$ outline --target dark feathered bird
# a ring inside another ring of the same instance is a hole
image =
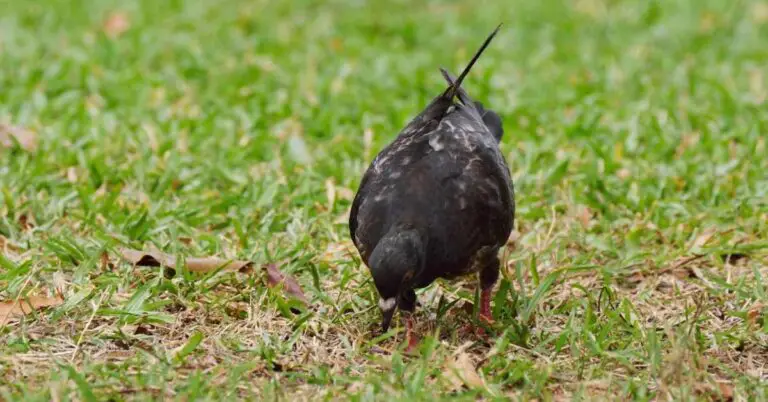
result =
[[[440,69],[449,87],[436,98],[402,130],[396,139],[379,153],[364,175],[352,205],[349,226],[351,237],[364,262],[369,268],[380,297],[379,306],[383,315],[382,328],[386,331],[397,308],[406,313],[413,313],[416,303],[415,289],[425,287],[438,278],[453,278],[478,272],[481,291],[480,317],[492,322],[490,307],[491,290],[499,275],[498,251],[506,242],[512,230],[514,217],[514,191],[508,167],[498,145],[503,135],[502,122],[498,115],[470,97],[461,87],[462,81],[498,31],[500,25],[486,40],[459,77],[455,80],[446,70]],[[415,346],[411,315],[405,314],[409,347]]]

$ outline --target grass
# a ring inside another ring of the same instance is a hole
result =
[[[0,400],[278,399],[283,400],[370,400],[499,399],[768,400],[768,301],[763,280],[768,274],[768,163],[766,147],[768,79],[768,3],[756,1],[674,0],[565,0],[470,2],[442,1],[178,1],[48,0],[36,2],[0,2],[0,122],[37,134],[37,150],[0,149],[0,300],[62,292],[65,304],[37,311],[0,329]],[[403,355],[399,327],[381,338],[372,333],[379,323],[375,291],[348,237],[346,218],[354,191],[368,162],[443,85],[437,67],[459,70],[498,21],[506,25],[468,79],[467,90],[503,115],[506,133],[502,146],[515,180],[518,210],[515,234],[504,254],[503,278],[493,305],[498,325],[489,345],[458,332],[474,299],[474,280],[436,284],[420,294],[419,330],[426,335],[417,358]],[[116,247],[156,248],[183,257],[214,255],[276,264],[297,278],[313,305],[294,314],[282,293],[266,287],[261,272],[197,275],[182,271],[170,278],[161,268],[135,267],[117,258]],[[458,366],[468,387],[449,373]]]

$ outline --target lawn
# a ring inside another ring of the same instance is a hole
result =
[[[0,299],[5,307],[31,296],[52,304],[9,315],[0,329],[0,400],[211,400],[240,398],[276,400],[607,399],[658,400],[768,400],[768,206],[768,1],[604,0],[391,1],[185,1],[47,0],[0,2]],[[517,197],[515,230],[503,252],[502,276],[492,307],[497,322],[488,341],[460,330],[474,320],[475,278],[435,284],[419,293],[418,329],[424,336],[417,356],[404,354],[402,323],[380,335],[378,296],[347,232],[349,208],[363,172],[374,156],[444,85],[437,67],[461,70],[484,38],[501,21],[505,26],[465,82],[465,89],[501,114],[506,131],[501,147],[512,171]],[[194,273],[180,261],[207,256],[250,261],[249,270]],[[123,248],[161,250],[180,260],[175,268],[138,266],[120,256]],[[273,287],[263,267],[270,265],[298,282],[310,304],[303,305],[281,286]]]

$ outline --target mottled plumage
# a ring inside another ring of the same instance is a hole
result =
[[[427,286],[438,278],[453,278],[479,271],[485,304],[489,303],[490,290],[499,276],[498,250],[504,245],[512,230],[514,215],[514,194],[509,170],[498,146],[503,134],[501,121],[498,115],[470,98],[459,85],[497,31],[498,27],[488,38],[458,79],[454,79],[447,71],[441,70],[449,87],[405,127],[394,141],[379,153],[364,175],[352,206],[349,224],[351,237],[363,260],[370,270],[381,299],[379,304],[383,314],[383,330],[387,329],[396,307],[409,313],[415,309],[416,298],[414,289]],[[490,311],[480,310],[485,314],[490,320]]]

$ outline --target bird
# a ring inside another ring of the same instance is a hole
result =
[[[443,67],[440,71],[448,86],[399,132],[396,138],[379,152],[363,175],[351,206],[349,220],[349,234],[363,262],[367,266],[379,296],[378,306],[382,314],[381,329],[388,332],[395,311],[399,309],[405,322],[408,350],[413,351],[418,345],[418,338],[414,331],[413,317],[417,303],[416,289],[427,287],[439,278],[450,280],[477,273],[481,292],[479,314],[482,321],[493,323],[490,305],[493,287],[500,274],[499,250],[507,241],[514,225],[515,205],[514,188],[509,168],[499,146],[504,133],[502,121],[497,113],[471,98],[460,85],[501,28],[500,23],[487,38],[457,79]]]

